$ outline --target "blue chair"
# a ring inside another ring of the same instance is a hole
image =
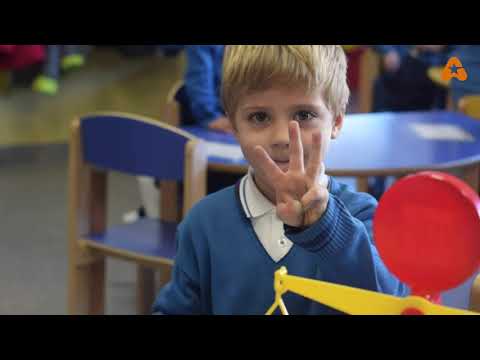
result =
[[[105,260],[107,255],[137,263],[137,291],[138,312],[142,314],[149,313],[155,295],[154,276],[157,269],[161,270],[161,285],[168,281],[176,250],[175,234],[178,221],[206,192],[207,155],[202,141],[177,128],[140,116],[117,113],[100,113],[82,117],[72,122],[69,161],[69,246],[68,313],[73,314],[103,314],[105,306]],[[112,171],[124,173],[134,176],[149,176],[160,181],[161,198],[160,219],[142,219],[134,223],[107,227],[106,218],[107,174]],[[184,206],[178,206],[180,199]]]

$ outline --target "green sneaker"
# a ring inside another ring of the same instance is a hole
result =
[[[48,95],[55,95],[58,91],[58,82],[56,79],[48,77],[43,75],[38,75],[40,76],[37,76],[32,85],[32,89],[37,92],[42,93]]]
[[[85,58],[83,55],[79,54],[72,54],[66,56],[62,58],[61,64],[62,70],[67,71],[81,67],[85,64]]]

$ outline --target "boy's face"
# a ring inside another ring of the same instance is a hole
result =
[[[302,88],[279,87],[247,94],[239,101],[237,109],[231,120],[234,124],[234,132],[241,146],[243,153],[248,161],[253,167],[257,184],[264,190],[268,190],[265,174],[262,174],[262,169],[257,169],[252,161],[255,147],[259,145],[263,147],[270,157],[282,171],[287,172],[289,165],[289,122],[298,121],[300,130],[304,153],[304,162],[307,167],[312,147],[312,134],[316,131],[320,131],[321,137],[321,161],[323,162],[331,139],[337,137],[343,123],[343,117],[339,116],[334,119],[333,115],[327,108],[320,91],[308,95]]]

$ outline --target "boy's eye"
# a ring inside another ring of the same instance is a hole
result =
[[[268,115],[264,112],[255,112],[257,113],[253,113],[248,116],[248,120],[259,124],[265,123],[268,119]]]
[[[316,116],[317,115],[310,111],[303,111],[303,110],[297,112],[294,117],[296,121],[301,122],[309,121],[316,117]]]

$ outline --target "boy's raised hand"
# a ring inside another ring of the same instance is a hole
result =
[[[298,122],[292,120],[289,125],[289,131],[290,143],[289,168],[287,172],[282,171],[261,146],[255,147],[255,160],[256,166],[261,168],[270,185],[274,189],[276,198],[277,215],[285,224],[296,227],[307,227],[317,221],[325,212],[328,202],[329,196],[324,166],[321,160],[321,139],[320,130],[312,135],[312,147],[309,162],[305,169],[303,149]]]

